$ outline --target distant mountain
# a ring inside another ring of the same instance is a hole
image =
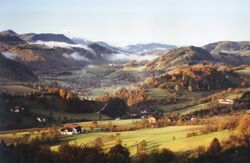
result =
[[[165,73],[163,73],[159,76],[145,79],[145,81],[140,85],[146,88],[150,88],[154,87],[154,88],[158,87],[164,89],[168,88],[173,89],[175,89],[175,91],[179,91],[181,89],[186,89],[190,91],[198,91],[213,90],[225,88],[233,87],[241,85],[244,81],[238,74],[234,73],[232,68],[229,67],[231,66],[225,66],[210,64],[197,64],[195,65],[187,66],[183,66],[177,67]],[[168,87],[170,82],[172,84],[172,88]]]
[[[69,38],[62,34],[58,34],[46,33],[37,34],[33,33],[29,33],[25,34],[21,34],[20,37],[20,38],[28,42],[45,41],[63,42],[66,43],[71,44],[75,44],[75,42],[74,42]]]
[[[105,42],[100,41],[96,42],[94,42],[104,47],[114,51],[121,52],[125,52],[122,50],[123,49],[115,46],[113,46]]]
[[[0,32],[0,35],[13,35],[18,36],[18,34],[12,30],[8,30]]]
[[[174,45],[170,45],[158,43],[149,43],[147,44],[141,44],[129,45],[123,48],[123,50],[127,51],[131,53],[143,53],[149,51],[164,49],[164,50],[168,50],[176,48],[176,46]]]
[[[250,50],[250,41],[241,41],[237,42],[229,41],[221,41],[219,42],[211,43],[204,46],[202,47],[205,49],[209,51],[213,54],[217,54],[221,52],[228,53],[237,53],[237,52]]]
[[[93,43],[88,44],[88,48],[94,49],[93,50],[94,52],[98,54],[109,54],[116,53],[116,51],[101,45],[97,43],[93,42]]]
[[[110,55],[116,53],[116,52],[102,46],[96,43],[91,43],[87,45],[81,45],[73,43],[67,39],[64,35],[50,34],[35,34],[13,35],[8,32],[4,32],[1,34],[0,32],[0,52],[7,52],[13,54],[15,60],[19,61],[29,67],[32,71],[44,73],[44,72],[48,72],[67,69],[78,68],[90,64],[108,63]]]
[[[8,58],[1,53],[0,54],[0,81],[35,81],[37,80],[37,76],[32,73],[26,66],[14,60]]]
[[[82,45],[86,45],[90,43],[91,43],[91,41],[86,39],[78,38],[71,38],[71,39],[74,43]]]
[[[0,32],[0,42],[4,42],[10,44],[26,43],[25,42],[25,41],[21,39],[18,35],[18,34],[11,30],[6,30],[8,31],[4,31]]]
[[[147,68],[150,70],[165,70],[169,68],[174,67],[180,66],[184,64],[192,65],[200,62],[213,61],[214,59],[212,55],[207,51],[201,48],[192,46],[188,46],[190,47],[183,47],[172,50],[166,52],[160,57],[155,59],[147,64]]]
[[[216,60],[221,62],[234,65],[249,64],[250,64],[250,41],[241,41],[237,42],[229,41],[221,41],[219,42],[211,43],[204,46],[202,47],[206,50],[210,51],[210,52]]]

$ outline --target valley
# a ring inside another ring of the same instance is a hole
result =
[[[114,146],[121,145],[127,149],[131,158],[135,159],[143,154],[150,155],[155,151],[160,151],[167,148],[175,153],[179,157],[184,159],[195,158],[193,154],[200,148],[204,149],[203,153],[210,148],[210,143],[216,139],[223,144],[223,148],[234,148],[233,144],[228,146],[228,141],[234,138],[233,142],[240,144],[236,147],[242,148],[243,138],[238,135],[241,122],[246,117],[246,124],[249,123],[250,99],[250,72],[248,51],[250,46],[250,42],[222,42],[209,44],[202,47],[188,46],[180,47],[155,43],[147,44],[138,44],[125,47],[115,47],[103,42],[86,42],[77,40],[58,34],[19,34],[9,30],[0,33],[0,140],[7,144],[18,143],[27,145],[36,142],[42,146],[46,145],[50,152],[61,152],[65,144],[72,148],[94,148],[104,153],[108,153]],[[233,61],[237,58],[237,62]]]

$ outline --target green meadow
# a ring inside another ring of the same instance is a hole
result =
[[[116,144],[116,140],[108,139],[113,136],[114,138],[118,134],[122,141],[122,144],[128,148],[131,154],[131,155],[135,155],[137,151],[137,144],[145,139],[146,145],[145,152],[149,152],[155,149],[168,148],[176,152],[185,152],[195,148],[201,145],[209,146],[209,145],[213,138],[217,137],[221,141],[228,139],[233,132],[233,131],[224,130],[202,135],[191,137],[186,137],[187,133],[194,131],[198,131],[202,126],[172,126],[174,127],[152,128],[148,129],[144,129],[133,131],[119,132],[119,134],[116,132],[102,132],[96,133],[82,134],[74,136],[70,136],[60,139],[65,142],[69,142],[71,144],[83,145],[92,146],[96,138],[102,138],[104,146],[103,147],[104,150],[108,151],[108,149]],[[52,150],[57,150],[59,145],[56,145],[51,147]]]

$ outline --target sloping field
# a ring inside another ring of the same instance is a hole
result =
[[[195,148],[200,145],[208,146],[214,137],[217,137],[220,141],[228,139],[232,131],[227,131],[227,130],[215,132],[203,135],[200,135],[192,137],[186,137],[187,133],[197,130],[203,126],[175,126],[173,127],[155,128],[138,130],[134,131],[120,132],[120,137],[122,140],[122,144],[126,146],[130,151],[132,155],[136,154],[137,149],[137,145],[140,141],[145,140],[146,142],[146,153],[154,149],[161,148],[168,148],[176,152],[184,152]],[[107,150],[111,147],[115,145],[116,140],[108,139],[113,136],[114,137],[118,134],[114,132],[100,132],[102,133],[97,133],[83,134],[75,136],[62,138],[62,140],[70,143],[71,144],[82,144],[91,146],[96,138],[102,138],[104,145],[104,149]],[[58,145],[50,147],[54,150],[57,150]]]

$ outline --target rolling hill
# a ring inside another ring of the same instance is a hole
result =
[[[223,52],[232,53],[241,51],[250,50],[250,41],[241,41],[237,42],[231,41],[221,41],[219,42],[211,43],[204,46],[203,47],[204,49],[209,51],[213,54],[217,54],[221,52]]]
[[[229,41],[221,41],[219,42],[211,43],[204,46],[203,47],[204,49],[209,51],[214,57],[218,62],[221,62],[232,65],[239,65],[246,64],[246,65],[250,64],[250,42],[248,41],[241,41],[237,42]]]
[[[49,41],[62,42],[70,44],[75,44],[71,39],[62,34],[58,34],[46,33],[37,34],[33,33],[26,33],[28,34],[23,34],[19,35],[21,39],[22,39],[28,42],[45,41]]]
[[[149,70],[166,70],[177,66],[181,66],[185,64],[188,65],[196,64],[202,62],[206,61],[213,62],[214,60],[213,56],[207,51],[201,48],[192,46],[188,46],[190,47],[183,47],[168,51],[161,56],[162,57],[157,58],[151,62],[150,62],[146,65]]]
[[[195,91],[206,91],[219,89],[240,86],[241,84],[244,80],[237,74],[233,72],[234,71],[229,68],[231,67],[209,64],[195,64],[197,65],[188,66],[184,66],[172,69],[166,73],[161,75],[157,77],[147,78],[142,84],[143,87],[148,88],[153,88],[151,87],[158,88],[156,87],[163,88],[172,88],[173,90],[173,85],[169,85],[169,83],[176,83],[174,88],[177,92],[181,89],[186,89],[190,91],[190,92]]]
[[[39,72],[47,72],[68,69],[77,68],[82,67],[88,64],[108,63],[109,55],[117,53],[96,43],[91,43],[87,45],[82,45],[76,44],[71,40],[64,35],[52,34],[29,34],[19,35],[12,31],[5,31],[0,33],[0,52],[6,52],[15,55],[14,59],[24,64],[29,67],[32,71]]]
[[[121,48],[124,50],[131,53],[143,53],[148,51],[152,51],[161,49],[168,50],[176,48],[176,46],[175,45],[171,45],[158,43],[149,43],[147,44],[139,44],[129,45],[125,47]]]
[[[14,60],[10,59],[6,57],[2,54],[0,52],[0,81],[35,81],[37,80],[37,76],[32,73],[26,66]]]

